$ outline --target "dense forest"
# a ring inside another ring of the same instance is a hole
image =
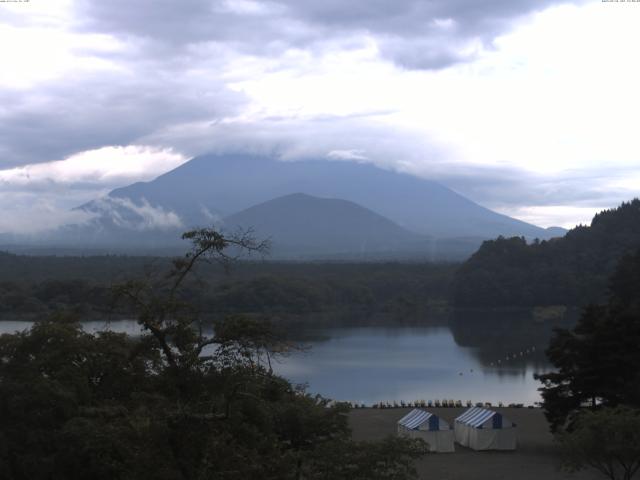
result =
[[[185,287],[185,295],[204,315],[219,316],[238,313],[268,315],[277,320],[339,322],[365,320],[369,323],[392,321],[442,321],[450,307],[528,307],[557,305],[578,306],[605,299],[608,279],[619,259],[640,246],[640,200],[636,199],[615,209],[604,211],[595,216],[590,226],[577,226],[564,237],[529,243],[522,237],[500,238],[484,242],[480,249],[464,264],[395,262],[363,263],[339,262],[272,262],[255,258],[236,262],[230,270],[220,269],[218,265],[202,264]],[[0,252],[0,319],[37,319],[61,310],[73,311],[85,319],[130,318],[131,312],[114,302],[112,285],[129,278],[151,278],[166,270],[172,261],[166,257],[105,255],[97,256],[29,256]]]
[[[194,249],[183,258],[175,259],[164,274],[151,279],[131,280],[113,286],[119,297],[128,300],[144,333],[136,338],[108,331],[93,335],[83,331],[78,317],[67,313],[40,322],[28,331],[0,337],[0,478],[11,480],[65,479],[186,480],[210,478],[234,480],[257,479],[320,479],[403,480],[416,477],[412,461],[427,450],[422,440],[390,437],[380,442],[355,442],[351,438],[346,415],[348,407],[310,394],[273,373],[271,360],[296,347],[280,337],[267,323],[236,314],[219,323],[212,337],[203,335],[197,310],[185,299],[183,288],[194,272],[196,263],[207,255],[219,259],[230,242],[217,233],[204,230],[193,235]]]
[[[241,260],[226,270],[215,264],[202,264],[184,288],[189,301],[205,315],[223,316],[234,312],[273,316],[285,320],[330,321],[386,319],[405,320],[416,318],[436,320],[446,310],[450,285],[456,264],[396,263],[285,263]],[[71,310],[86,319],[121,318],[131,316],[131,312],[114,301],[112,285],[129,278],[150,278],[159,275],[170,266],[170,258],[114,256],[63,257],[50,256],[38,257],[2,253],[0,257],[0,319],[36,319],[61,310]]]
[[[517,306],[522,307],[557,305],[582,306],[595,301],[604,301],[607,292],[608,280],[620,258],[640,247],[640,200],[635,199],[614,209],[604,211],[596,215],[589,226],[578,226],[567,233],[565,237],[529,243],[522,237],[504,238],[484,242],[480,249],[458,269],[452,286],[455,306],[474,307]]]

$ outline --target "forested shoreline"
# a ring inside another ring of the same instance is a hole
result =
[[[590,226],[578,226],[562,238],[528,242],[521,237],[499,238],[484,242],[478,251],[464,263],[386,262],[278,262],[255,258],[236,262],[229,270],[214,264],[201,265],[185,287],[185,296],[204,316],[214,321],[230,314],[266,315],[278,320],[301,322],[347,322],[365,318],[368,322],[440,321],[452,308],[527,309],[557,307],[581,308],[592,302],[601,302],[608,296],[608,279],[620,258],[640,247],[640,200],[636,199],[617,208],[596,214]],[[115,255],[89,256],[28,256],[0,252],[0,320],[19,319],[37,320],[61,310],[72,311],[86,319],[131,318],[131,312],[114,302],[112,286],[130,278],[152,278],[171,266],[171,258]]]
[[[494,240],[484,242],[478,251],[459,268],[452,285],[452,298],[455,305],[461,307],[488,307],[509,306],[528,307],[562,305],[583,307],[592,302],[602,302],[607,298],[609,278],[620,259],[640,248],[640,200],[635,199],[614,209],[604,211],[594,216],[590,226],[579,226],[569,231],[564,237],[543,241],[527,242],[524,238],[516,237],[508,238],[500,237]]]
[[[226,270],[215,264],[202,264],[185,287],[185,294],[204,316],[213,319],[236,313],[274,316],[278,319],[298,321],[345,321],[349,318],[381,318],[401,321],[412,318],[434,319],[447,311],[449,304],[449,289],[457,264],[393,263],[294,263],[251,261],[239,261]],[[113,293],[113,285],[130,278],[150,278],[159,274],[171,264],[169,258],[114,256],[68,257],[33,257],[2,253],[0,257],[0,319],[17,319],[36,320],[60,310],[73,311],[86,319],[131,318],[131,311],[116,302]]]

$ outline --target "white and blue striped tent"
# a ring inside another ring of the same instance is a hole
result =
[[[454,452],[454,433],[449,424],[434,414],[430,412],[418,409],[414,409],[399,420],[397,424],[397,429],[398,435],[408,436],[412,438],[422,438],[428,445],[431,452]]]
[[[456,441],[462,445],[477,450],[515,450],[516,446],[516,424],[512,422],[498,412],[474,406],[455,419],[454,429]]]

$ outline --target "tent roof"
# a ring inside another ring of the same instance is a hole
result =
[[[416,429],[428,422],[431,417],[434,416],[432,413],[422,410],[414,409],[399,420],[398,424],[410,429]]]
[[[462,423],[476,428],[480,427],[488,420],[496,416],[503,417],[499,413],[494,411],[478,407],[471,408],[455,419],[456,422]],[[502,421],[499,422],[500,427],[502,427]]]

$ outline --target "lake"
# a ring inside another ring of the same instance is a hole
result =
[[[456,400],[478,402],[533,404],[541,399],[537,390],[540,384],[533,377],[534,373],[543,373],[551,369],[543,353],[555,324],[533,322],[529,317],[510,314],[487,314],[483,317],[475,313],[456,317],[446,326],[423,326],[331,327],[305,330],[306,345],[310,348],[292,354],[275,364],[273,369],[294,383],[306,383],[310,392],[319,393],[328,398],[370,404],[381,402],[452,399]],[[139,327],[135,321],[116,321],[108,324],[104,322],[86,322],[83,326],[91,333],[106,328],[134,335],[139,333]],[[0,334],[28,328],[29,322],[2,321],[0,325]]]
[[[446,399],[479,401],[532,404],[540,399],[537,389],[539,385],[533,378],[533,374],[548,371],[550,366],[536,353],[545,346],[528,345],[529,351],[520,357],[518,350],[516,358],[496,357],[494,364],[482,362],[484,355],[480,347],[462,346],[457,343],[450,327],[398,327],[392,328],[377,327],[373,328],[335,328],[316,332],[327,337],[326,341],[313,341],[309,351],[293,354],[275,367],[276,371],[296,383],[308,383],[310,392],[319,392],[330,398],[368,404],[384,401],[405,401]]]

